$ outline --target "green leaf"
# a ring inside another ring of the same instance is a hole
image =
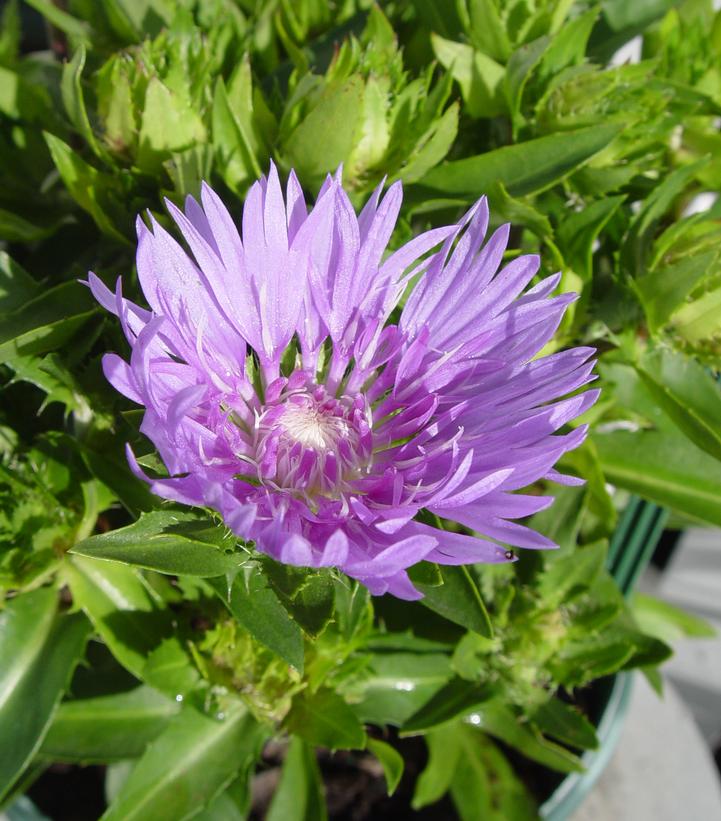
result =
[[[696,616],[657,598],[640,593],[635,593],[632,602],[632,610],[635,620],[643,632],[660,639],[669,644],[683,637],[706,638],[711,638],[717,635],[717,631],[707,622]]]
[[[443,583],[439,586],[426,584],[411,577],[417,587],[424,595],[421,604],[453,622],[487,637],[492,636],[492,626],[486,609],[477,586],[466,567],[448,565],[439,568]]]
[[[608,545],[607,540],[603,539],[593,543],[577,547],[573,552],[566,554],[550,554],[545,557],[545,566],[538,578],[538,592],[546,606],[555,607],[570,601],[591,587],[605,565]]]
[[[579,276],[586,282],[590,281],[593,273],[593,245],[597,238],[624,200],[623,195],[596,200],[579,212],[572,212],[564,217],[557,234],[558,245],[566,261]]]
[[[160,504],[158,498],[151,493],[147,485],[132,474],[127,465],[127,461],[109,451],[109,448],[103,448],[101,452],[86,446],[73,439],[73,444],[79,451],[90,473],[110,489],[133,516],[139,515],[142,511],[150,509]]]
[[[61,704],[39,751],[40,756],[55,761],[78,763],[105,763],[137,758],[143,754],[148,744],[156,738],[180,708],[177,702],[162,695],[150,687],[142,686],[127,692],[93,698],[73,700]]]
[[[293,737],[288,748],[280,780],[267,813],[265,821],[327,821],[327,812],[319,770],[313,749],[298,737]]]
[[[608,145],[621,131],[621,125],[609,124],[584,128],[543,137],[490,151],[476,156],[442,164],[427,174],[421,181],[421,185],[442,193],[462,195],[476,199],[479,193],[488,189],[496,182],[500,180],[512,196],[520,196],[543,190],[555,184],[580,167],[589,159]]]
[[[63,572],[72,593],[74,602],[86,613],[111,652],[121,664],[135,676],[141,678],[148,654],[158,645],[170,628],[169,614],[158,608],[137,570],[117,564],[76,556],[64,563]]]
[[[393,795],[399,784],[404,770],[404,762],[403,758],[394,747],[387,743],[375,738],[368,738],[367,743],[367,748],[376,758],[380,762],[383,769],[386,782],[388,796]]]
[[[0,361],[5,361],[13,357],[42,354],[62,345],[97,311],[92,298],[84,287],[75,282],[67,282],[44,291],[4,317],[0,331]]]
[[[399,727],[426,702],[450,679],[452,674],[449,657],[443,653],[391,652],[378,652],[371,656],[367,674],[359,685],[358,692],[354,692],[354,711],[362,721],[378,725],[390,724]]]
[[[44,132],[44,136],[54,163],[62,179],[71,195],[81,208],[88,212],[102,232],[124,244],[129,244],[128,239],[117,227],[125,227],[128,220],[124,208],[123,196],[118,187],[118,179],[99,171],[87,163],[67,144],[51,133]]]
[[[411,805],[414,810],[418,810],[439,800],[449,789],[458,764],[462,749],[460,725],[456,724],[447,725],[431,730],[425,737],[429,755],[427,764],[417,780]]]
[[[142,679],[153,687],[168,695],[175,700],[181,700],[197,688],[201,681],[199,672],[194,664],[189,651],[177,636],[171,636],[160,643],[149,655],[143,668]]]
[[[85,104],[81,81],[82,74],[86,59],[86,52],[85,45],[81,43],[75,52],[71,61],[64,64],[61,82],[61,94],[66,111],[72,123],[96,156],[103,157],[106,153],[101,150],[89,121]]]
[[[621,249],[620,260],[622,267],[633,277],[641,276],[646,272],[648,259],[651,249],[654,233],[659,222],[701,167],[707,163],[707,158],[678,168],[668,174],[661,184],[654,188],[632,221]]]
[[[290,732],[303,738],[311,744],[332,749],[363,749],[366,744],[366,734],[358,718],[342,697],[329,689],[321,689],[313,693],[304,691],[294,698],[291,709],[286,719],[286,727]]]
[[[598,740],[594,727],[576,708],[562,701],[556,697],[552,698],[536,710],[532,719],[536,727],[543,733],[571,746],[583,749],[598,749]]]
[[[300,628],[283,606],[278,597],[268,585],[268,579],[257,566],[253,567],[248,566],[243,568],[229,590],[229,586],[224,580],[214,579],[210,583],[236,620],[247,629],[253,637],[278,655],[300,672],[303,672],[303,641]]]
[[[87,23],[69,14],[61,9],[51,0],[26,0],[28,4],[34,8],[44,16],[49,23],[69,35],[77,38],[81,40],[90,40],[92,35],[92,29]]]
[[[105,561],[120,562],[172,575],[189,575],[201,577],[216,577],[236,572],[246,554],[225,554],[224,549],[232,550],[236,540],[226,529],[205,516],[188,512],[160,510],[142,514],[139,520],[131,525],[102,534],[92,536],[74,546],[71,553]]]
[[[673,264],[656,268],[634,280],[633,285],[643,307],[651,332],[655,333],[668,323],[675,311],[684,304],[686,299],[696,286],[714,269],[719,256],[715,250],[682,258]],[[702,331],[700,338],[707,334]],[[693,308],[698,311],[698,305]],[[695,305],[691,303],[689,308]]]
[[[580,759],[564,748],[549,741],[520,720],[509,707],[499,700],[495,700],[482,705],[467,720],[472,726],[482,730],[497,738],[527,757],[559,772],[582,772],[583,768]]]
[[[705,368],[692,358],[666,348],[659,347],[645,353],[637,366],[638,373],[645,386],[657,404],[684,434],[700,449],[721,461],[721,388],[714,377]]]
[[[457,103],[452,103],[439,119],[435,121],[418,142],[396,177],[406,183],[415,182],[424,176],[430,169],[434,167],[447,155],[457,135],[458,127],[459,107]]]
[[[489,688],[481,686],[477,683],[454,677],[439,690],[416,712],[409,719],[403,723],[402,735],[414,734],[425,731],[451,721],[461,714],[464,714],[478,707],[490,698],[492,694]]]
[[[37,224],[25,219],[17,214],[0,208],[0,238],[8,242],[31,243],[45,238],[55,233],[61,225],[72,220],[69,216],[62,217],[56,221]]]
[[[0,314],[5,314],[20,308],[27,302],[33,299],[41,289],[40,284],[4,251],[0,251]]]
[[[516,821],[533,821],[539,816],[534,801],[527,788],[515,774],[505,755],[484,735],[471,728],[460,726],[457,731],[460,735],[460,752],[450,786],[454,804],[458,812],[460,821],[476,821],[481,818],[488,821],[505,821],[510,818]]]
[[[610,482],[659,504],[676,509],[685,515],[721,527],[721,467],[717,460],[700,450],[683,436],[659,431],[644,430],[635,432],[621,431],[595,434],[593,438],[605,474]]]
[[[571,487],[554,488],[554,502],[549,508],[533,516],[530,525],[551,540],[559,545],[559,554],[565,554],[573,551],[576,545],[586,498],[585,488]]]
[[[675,314],[673,318],[674,331],[692,344],[697,344],[705,339],[715,337],[721,329],[721,288],[715,288],[689,303],[683,305]]]
[[[549,44],[550,40],[546,35],[530,42],[523,44],[511,55],[507,65],[505,84],[513,126],[514,136],[523,122],[521,114],[522,97],[527,83],[532,73],[539,63]]]
[[[589,509],[599,520],[603,535],[611,535],[616,524],[618,516],[613,500],[606,485],[606,478],[603,473],[596,449],[590,440],[586,440],[581,446],[563,456],[558,465],[564,472],[568,470],[582,478],[586,481],[586,495]]]
[[[453,78],[459,84],[468,115],[475,118],[483,117],[488,118],[505,113],[508,108],[502,94],[502,83],[505,76],[505,69],[490,57],[465,44],[451,41],[432,33],[431,42],[436,58],[450,73]]]
[[[57,615],[57,591],[52,588],[40,588],[31,592],[17,595],[7,601],[0,615],[0,728],[0,735],[5,741],[0,747],[0,800],[7,794],[14,782],[29,764],[43,740],[59,702],[83,653],[89,630],[87,620],[81,615]]]
[[[508,35],[499,11],[498,4],[493,0],[468,0],[468,19],[467,24],[469,37],[476,48],[498,61],[505,63],[511,53],[511,46]],[[458,4],[459,10],[463,8],[462,4]]]
[[[273,589],[286,609],[292,617],[311,638],[316,638],[325,628],[332,618],[335,599],[335,590],[332,578],[328,571],[313,572],[305,568],[295,568],[264,557],[262,565]]]
[[[223,78],[219,77],[216,86],[213,100],[212,123],[213,143],[224,180],[231,190],[238,191],[252,179],[260,175],[257,159],[231,108]]]
[[[329,85],[321,94],[316,104],[290,135],[283,147],[284,160],[289,167],[293,167],[306,184],[315,184],[328,172],[333,171],[349,156],[353,148],[361,110],[364,90],[360,76],[353,76],[341,85]]]
[[[567,21],[553,38],[543,54],[537,73],[544,78],[553,78],[568,66],[582,64],[585,58],[588,40],[598,15],[598,9],[592,8],[572,20]]]
[[[192,107],[190,101],[165,85],[156,77],[152,77],[148,83],[140,127],[137,161],[138,167],[149,173],[157,173],[162,162],[173,152],[177,152],[203,143],[207,136],[205,127],[199,115]]]
[[[179,821],[193,816],[221,792],[239,772],[257,759],[267,732],[240,705],[234,704],[224,710],[223,718],[213,719],[187,708],[172,720],[165,729],[148,748],[103,816],[103,821],[144,821],[151,818],[170,818]]]

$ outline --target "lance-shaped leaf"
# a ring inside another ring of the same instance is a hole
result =
[[[149,687],[141,686],[130,691],[92,698],[74,700],[61,704],[39,751],[39,755],[50,760],[77,763],[107,763],[137,758],[143,754],[148,744],[156,738],[180,708],[179,702],[166,697]]]
[[[225,579],[214,579],[211,584],[237,621],[247,629],[251,635],[302,673],[303,668],[303,640],[300,628],[280,602],[279,598],[269,586],[267,578],[257,566],[245,566],[230,585]]]
[[[257,759],[267,732],[237,703],[225,710],[223,717],[211,718],[188,707],[176,716],[142,756],[103,817],[103,821],[142,821],[153,818],[172,818],[181,821],[196,814],[222,792],[241,770]]]
[[[431,171],[421,181],[421,185],[444,194],[462,195],[473,200],[499,180],[512,196],[520,196],[543,190],[558,182],[577,169],[609,144],[621,132],[621,126],[610,123],[555,134],[504,147],[475,156],[442,164]]]
[[[116,659],[136,677],[141,678],[148,654],[157,646],[170,629],[170,613],[160,609],[136,569],[112,563],[77,556],[66,562],[63,571],[75,603],[84,610]]]
[[[280,782],[276,790],[265,821],[326,821],[327,813],[318,766],[313,749],[298,737],[293,737],[290,743],[284,764]]]
[[[689,516],[710,524],[721,526],[721,467],[718,461],[692,444],[686,437],[665,432],[648,430],[635,432],[619,431],[595,435],[593,439],[605,474],[610,482],[617,486],[622,487],[659,504],[674,508]]]
[[[4,740],[0,747],[0,800],[6,794],[31,760],[42,741],[57,706],[83,653],[90,626],[83,615],[57,615],[57,591],[52,588],[41,588],[9,599],[0,615],[0,737]]]
[[[91,558],[123,563],[145,568],[172,575],[189,575],[201,577],[214,577],[236,572],[244,557],[231,553],[236,540],[227,530],[207,517],[197,513],[181,511],[159,511],[144,514],[133,524],[104,534],[94,535],[74,546],[71,552]]]
[[[707,454],[721,460],[721,389],[713,375],[692,358],[668,349],[660,348],[646,352],[637,366],[637,370],[646,388],[662,410],[693,443]]]

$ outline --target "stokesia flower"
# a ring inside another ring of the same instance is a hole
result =
[[[99,303],[118,316],[131,348],[129,363],[111,352],[103,360],[105,375],[118,391],[145,408],[141,431],[155,444],[170,477],[146,477],[129,449],[130,466],[162,498],[218,510],[232,532],[282,563],[314,567],[336,566],[377,593],[418,599],[406,569],[422,560],[451,564],[512,561],[508,547],[549,548],[553,543],[515,520],[547,508],[553,498],[515,492],[542,478],[573,483],[552,468],[562,454],[583,442],[585,425],[559,435],[557,431],[591,406],[599,392],[590,390],[560,399],[592,380],[591,348],[577,348],[534,359],[552,336],[574,294],[551,295],[560,279],[551,275],[526,291],[539,266],[538,256],[519,256],[501,267],[510,227],[503,224],[484,242],[489,216],[485,198],[480,199],[457,224],[425,232],[388,256],[385,252],[401,206],[401,184],[393,184],[382,199],[380,187],[357,216],[338,176],[326,180],[310,212],[295,175],[291,171],[284,199],[276,168],[251,187],[244,205],[240,234],[220,197],[204,184],[199,203],[189,196],[184,212],[167,203],[191,255],[151,217],[149,227],[138,217],[137,270],[150,311],[123,298],[119,279],[114,294],[91,272],[88,283]],[[428,524],[442,520],[458,523],[479,535],[468,535]],[[401,311],[401,297],[416,282]]]

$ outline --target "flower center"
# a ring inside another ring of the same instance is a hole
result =
[[[363,396],[337,398],[328,394],[322,386],[308,385],[299,390],[282,392],[276,401],[266,406],[258,418],[255,435],[255,461],[261,483],[297,492],[307,499],[320,495],[338,499],[349,486],[349,482],[360,477],[369,464],[372,451],[372,436],[370,424],[370,410]]]

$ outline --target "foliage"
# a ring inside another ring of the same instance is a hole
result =
[[[391,791],[401,778],[402,759],[380,736],[389,728],[426,738],[430,759],[414,788],[415,809],[450,794],[460,818],[533,818],[537,803],[514,771],[508,749],[561,773],[581,769],[580,752],[597,746],[593,725],[568,701],[583,687],[615,671],[658,666],[678,633],[703,634],[703,626],[644,598],[628,606],[607,569],[607,544],[629,491],[705,524],[721,525],[721,392],[717,383],[721,329],[721,238],[718,203],[700,213],[689,207],[698,193],[717,191],[721,180],[721,15],[702,1],[639,3],[554,0],[459,0],[455,3],[288,0],[113,0],[109,2],[31,0],[4,4],[0,44],[0,736],[14,739],[0,754],[0,800],[9,803],[52,762],[109,763],[109,819],[157,816],[247,818],[250,780],[268,738],[291,738],[268,818],[325,818],[315,746],[377,756]],[[331,570],[308,572],[278,565],[241,543],[210,513],[159,503],[127,470],[121,443],[130,439],[145,469],[160,465],[138,431],[139,415],[104,383],[98,354],[124,346],[116,326],[105,322],[79,279],[91,268],[108,280],[133,268],[133,219],[146,208],[165,224],[163,197],[180,202],[206,179],[237,203],[271,158],[312,192],[338,164],[358,204],[385,178],[403,180],[407,192],[398,239],[447,220],[485,191],[495,219],[514,221],[513,246],[541,254],[545,271],[562,270],[561,290],[579,292],[553,343],[556,348],[585,343],[597,347],[602,398],[588,414],[594,433],[562,466],[588,483],[555,491],[557,502],[530,524],[562,545],[556,552],[523,552],[516,565],[442,569],[422,562],[412,573],[426,599],[412,604],[370,598],[364,588]],[[638,33],[643,37],[642,61],[614,66],[608,58]]]

